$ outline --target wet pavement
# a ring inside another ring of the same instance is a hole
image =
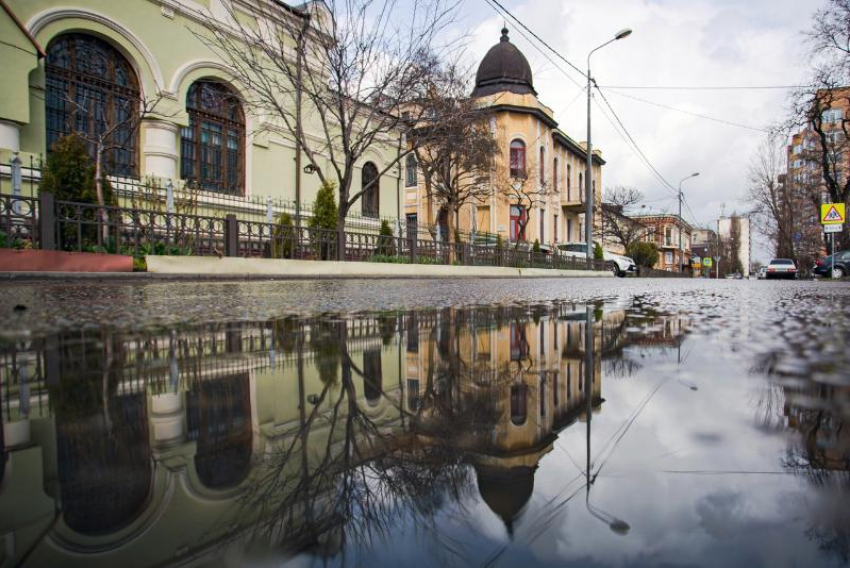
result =
[[[39,566],[254,565],[479,566],[838,566],[850,559],[850,285],[842,283],[607,279],[603,280],[407,281],[66,283],[0,285],[0,403],[3,419],[0,499],[0,564]]]

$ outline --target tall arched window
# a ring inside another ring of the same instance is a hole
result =
[[[539,166],[538,164],[539,172],[539,184],[543,185],[547,179],[545,179],[546,163],[545,149],[542,145],[539,149]]]
[[[245,119],[240,101],[230,88],[221,83],[212,81],[196,81],[189,89],[186,100],[189,124],[181,130],[181,178],[203,190],[236,195],[244,195]]]
[[[583,195],[584,187],[583,179],[583,175],[580,171],[578,177],[578,187],[579,195]]]
[[[567,163],[566,176],[566,180],[567,196],[568,200],[570,199],[571,189],[571,165]]]
[[[526,174],[526,147],[524,142],[518,139],[514,139],[510,144],[510,173],[511,177],[524,177]]]
[[[102,164],[106,174],[128,177],[137,176],[137,132],[140,96],[138,80],[132,67],[125,57],[107,42],[96,37],[79,33],[71,33],[57,37],[48,45],[45,69],[45,90],[46,140],[48,154],[58,138],[76,131],[89,140],[106,133],[105,148]],[[94,160],[96,151],[94,143],[88,143],[88,153]]]
[[[415,187],[418,185],[417,164],[416,158],[413,154],[409,154],[406,159],[406,187]]]
[[[557,156],[553,158],[553,167],[552,174],[553,188],[556,193],[559,189],[559,175],[558,171],[559,163],[558,157]]]
[[[361,188],[363,191],[361,198],[362,216],[366,217],[379,217],[379,201],[380,181],[377,168],[373,162],[368,162],[363,165],[361,176]]]

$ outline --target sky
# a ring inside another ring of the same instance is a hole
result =
[[[683,184],[686,202],[685,220],[701,226],[716,227],[716,219],[722,214],[747,213],[752,208],[747,201],[747,168],[757,147],[767,137],[764,131],[788,115],[790,89],[696,90],[618,89],[612,87],[742,87],[804,85],[807,77],[807,48],[802,32],[810,27],[812,15],[826,0],[498,0],[509,11],[578,68],[585,69],[587,53],[623,28],[633,28],[633,34],[594,53],[591,71],[612,107],[653,167],[673,186],[695,171],[701,174]],[[496,11],[486,0],[463,0],[453,33],[466,34],[466,56],[473,71],[488,49],[498,41],[501,28],[506,21],[512,39],[530,62],[539,99],[554,111],[561,128],[575,140],[586,140],[586,95],[582,92],[586,79],[546,52],[559,66],[553,64],[521,34],[519,25]],[[615,128],[612,116],[603,114],[604,103],[598,95],[592,110],[592,140],[608,162],[603,171],[603,188],[626,184],[644,192],[646,206],[656,211],[677,211],[675,191],[665,187]],[[770,252],[763,238],[755,236],[753,246],[755,260],[767,261]],[[697,117],[679,110],[713,117],[736,125]]]

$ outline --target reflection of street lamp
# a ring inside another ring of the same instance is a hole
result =
[[[589,491],[586,500],[586,506],[591,515],[607,524],[611,531],[619,535],[626,535],[630,529],[630,525],[625,521],[607,513],[591,505],[589,501]]]
[[[586,160],[585,185],[585,199],[586,203],[585,212],[585,233],[586,255],[588,262],[593,260],[594,251],[592,247],[593,204],[592,179],[592,154],[591,131],[591,113],[592,87],[593,81],[590,68],[590,59],[593,53],[613,42],[627,37],[632,33],[631,29],[626,28],[617,33],[614,38],[610,40],[590,51],[587,58],[587,137]]]
[[[682,179],[679,183],[678,189],[679,211],[678,215],[680,224],[679,231],[679,271],[684,273],[683,263],[684,259],[683,258],[682,233],[684,228],[684,223],[682,217],[682,209],[683,197],[682,186],[683,182],[691,178],[699,176],[699,172],[694,172],[694,173]]]

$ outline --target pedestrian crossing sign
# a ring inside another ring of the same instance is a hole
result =
[[[846,218],[845,203],[826,203],[821,205],[821,224],[826,225],[836,225],[844,223]]]

